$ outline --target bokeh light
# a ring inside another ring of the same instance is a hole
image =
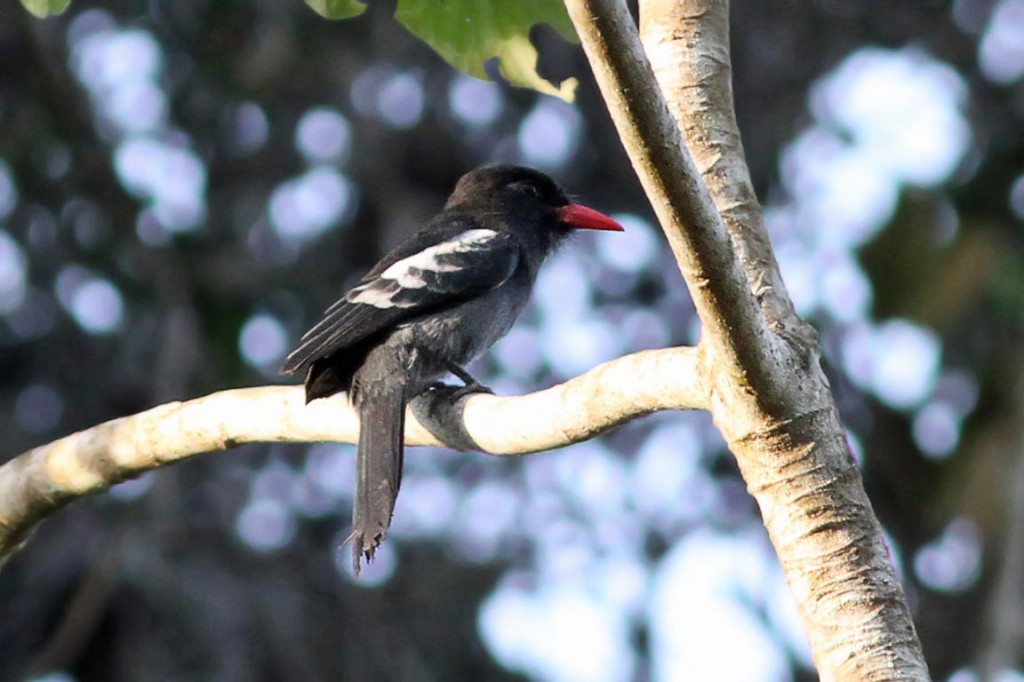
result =
[[[168,143],[152,137],[139,136],[128,138],[118,146],[114,159],[115,169],[126,188],[138,197],[152,201],[154,214],[159,219],[161,224],[171,230],[190,230],[199,226],[205,218],[205,202],[206,170],[204,165],[191,150],[173,143]]]
[[[1024,76],[1024,33],[1024,0],[1001,0],[994,8],[982,38],[978,51],[978,57],[982,71],[993,82],[1005,85],[1010,85]]]
[[[270,498],[252,500],[239,514],[236,524],[236,531],[241,540],[254,550],[268,552],[280,549],[290,543],[296,532],[296,520],[290,508],[282,501]]]
[[[581,682],[628,679],[634,664],[634,654],[627,645],[627,624],[620,614],[583,590],[565,586],[549,592],[528,590],[509,585],[500,587],[484,604],[480,612],[480,630],[488,646],[503,665],[536,678]]]
[[[502,111],[504,100],[500,86],[495,83],[482,80],[462,74],[458,74],[452,80],[449,90],[449,105],[459,120],[469,126],[478,127],[486,126],[494,122]]]
[[[862,169],[863,174],[884,173],[897,181],[929,186],[943,181],[951,175],[970,144],[971,138],[970,128],[962,112],[967,91],[964,81],[954,69],[922,52],[912,49],[897,51],[874,48],[862,48],[848,57],[812,91],[811,104],[818,118],[852,136],[852,147],[861,151],[870,159],[869,168]]]
[[[315,238],[330,228],[339,224],[349,215],[354,207],[354,189],[346,177],[334,168],[327,166],[317,166],[299,177],[285,182],[278,186],[271,195],[269,210],[272,223],[276,231],[282,238],[303,241]]]
[[[60,393],[51,385],[36,383],[25,387],[18,395],[15,405],[14,415],[20,427],[28,431],[38,433],[46,433],[52,431],[59,425],[64,409],[64,400]]]
[[[981,566],[981,538],[980,531],[974,522],[965,518],[959,518],[952,521],[939,537],[919,550],[914,559],[914,571],[924,584],[937,591],[954,592],[965,590],[973,586],[978,577]]]
[[[97,276],[82,268],[75,266],[67,266],[58,275],[56,286],[58,297],[64,307],[85,331],[95,334],[107,334],[118,330],[123,320],[124,305],[121,293],[110,281]]]
[[[260,367],[280,362],[287,349],[287,336],[284,327],[275,317],[265,314],[251,316],[242,327],[239,339],[239,348],[246,361],[255,366]]]
[[[785,652],[765,621],[747,605],[763,605],[773,585],[782,581],[782,575],[763,559],[765,540],[753,532],[731,537],[706,531],[695,531],[675,548],[659,568],[650,601],[654,677],[666,680],[698,679],[703,680],[786,680],[790,678]],[[727,655],[722,645],[726,641],[730,651],[742,651],[743,655]]]
[[[523,119],[517,138],[518,145],[524,161],[528,164],[544,169],[556,169],[567,163],[575,151],[582,133],[583,124],[576,109],[560,101],[551,99],[541,99],[531,113]]]
[[[296,130],[296,146],[309,163],[329,162],[341,160],[348,152],[351,134],[349,124],[343,115],[335,109],[324,107],[309,109],[299,121]]]
[[[20,247],[10,235],[4,231],[0,229],[0,315],[8,314],[20,306],[24,298],[27,284],[26,277],[26,259]]]
[[[230,125],[230,144],[233,151],[239,155],[247,155],[255,152],[263,147],[266,143],[270,134],[270,125],[265,112],[257,102],[244,102],[237,107],[233,113]]]

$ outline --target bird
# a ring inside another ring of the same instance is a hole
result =
[[[576,229],[623,231],[622,225],[605,214],[573,202],[551,177],[531,167],[497,163],[476,168],[460,177],[441,212],[384,256],[355,286],[329,308],[286,358],[280,373],[287,375],[303,372],[306,403],[346,391],[361,421],[356,456],[357,471],[351,536],[354,575],[359,576],[362,560],[370,561],[389,530],[402,476],[405,408],[411,399],[431,388],[450,373],[466,384],[456,392],[459,396],[476,391],[490,392],[464,369],[507,332],[525,306],[543,261]]]

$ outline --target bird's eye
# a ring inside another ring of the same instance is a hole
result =
[[[531,183],[521,182],[511,184],[510,188],[514,191],[519,192],[535,198],[539,197],[540,193],[537,187]]]

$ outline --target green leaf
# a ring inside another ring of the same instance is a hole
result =
[[[466,73],[487,80],[484,64],[489,59],[498,58],[501,75],[514,85],[530,88],[572,102],[578,82],[575,78],[567,79],[558,87],[540,77],[536,70],[538,54],[529,39],[529,28],[538,23],[548,23],[569,41],[576,42],[576,35],[561,0],[400,0],[395,17],[415,35],[426,42],[451,64]]]
[[[366,5],[356,0],[305,0],[307,5],[321,15],[329,19],[345,19],[354,17],[363,13],[366,9]]]
[[[24,7],[32,14],[40,18],[45,18],[49,16],[62,14],[69,6],[71,0],[21,0]]]

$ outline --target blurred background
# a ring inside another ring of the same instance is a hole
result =
[[[576,104],[459,74],[392,20],[393,2],[375,2],[360,19],[330,23],[297,0],[78,0],[65,15],[40,22],[11,1],[0,6],[0,460],[108,419],[222,389],[275,382],[282,357],[305,328],[388,248],[437,210],[460,174],[487,161],[514,161],[546,169],[580,199],[626,223],[624,235],[581,234],[547,263],[530,307],[510,334],[473,369],[500,394],[541,389],[627,352],[695,341],[699,331],[687,294],[606,114],[580,50],[543,25],[533,30],[544,76],[581,79]],[[774,554],[731,457],[705,413],[670,413],[639,420],[590,443],[518,459],[410,449],[391,536],[360,582],[352,580],[346,547],[353,482],[352,446],[253,445],[160,470],[74,505],[47,521],[0,575],[0,679],[64,681],[192,680],[814,680],[807,647]],[[783,272],[799,311],[819,327],[831,383],[900,570],[933,675],[942,681],[1024,680],[1024,59],[1024,0],[733,1],[732,32],[736,101],[747,154]]]

